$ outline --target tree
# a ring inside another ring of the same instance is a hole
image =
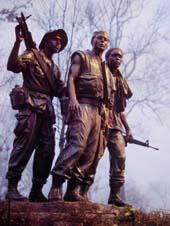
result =
[[[159,10],[155,9],[155,13],[152,18],[149,18],[148,24],[143,24],[140,17],[148,5],[144,0],[135,1],[133,0],[128,1],[126,0],[117,1],[113,0],[107,1],[89,1],[75,0],[71,2],[67,0],[63,1],[58,1],[43,1],[40,3],[33,3],[33,7],[35,20],[44,31],[58,27],[64,28],[67,32],[69,37],[69,44],[63,54],[57,57],[58,63],[63,73],[63,78],[66,82],[69,63],[69,57],[74,50],[87,48],[86,46],[88,41],[90,42],[92,32],[96,30],[104,30],[109,31],[111,47],[118,46],[124,49],[125,58],[122,70],[126,77],[134,88],[134,96],[129,104],[127,114],[133,113],[133,109],[138,107],[138,111],[150,112],[160,118],[159,114],[161,109],[166,106],[167,108],[167,95],[169,92],[169,88],[165,84],[165,80],[161,78],[166,76],[166,82],[169,77],[167,69],[167,57],[159,55],[156,50],[164,40],[164,33],[162,33],[162,25],[167,14],[159,5]],[[57,131],[61,132],[61,118],[60,116]],[[137,26],[137,23],[141,23],[143,26]],[[67,64],[62,64],[64,60]],[[138,92],[139,88],[142,92]],[[154,91],[158,89],[158,93]]]
[[[153,4],[143,0],[122,0],[118,1],[114,0],[99,0],[91,1],[75,0],[71,1],[67,0],[53,0],[31,1],[25,1],[27,4],[25,9],[19,1],[14,1],[16,6],[0,11],[1,24],[5,23],[9,26],[9,22],[13,23],[16,15],[22,9],[25,15],[32,14],[32,17],[27,21],[32,31],[36,41],[41,38],[44,33],[50,29],[62,28],[66,30],[69,38],[69,42],[65,50],[55,58],[56,63],[58,64],[62,72],[62,78],[66,83],[69,64],[69,59],[72,52],[78,49],[85,49],[89,48],[91,35],[96,30],[105,30],[109,32],[110,36],[110,41],[111,47],[117,46],[122,48],[124,52],[124,63],[121,70],[133,87],[134,95],[128,105],[127,112],[132,127],[135,128],[136,132],[140,130],[140,126],[143,127],[142,120],[145,116],[151,115],[161,120],[161,114],[165,109],[169,109],[170,105],[169,97],[170,89],[168,85],[170,78],[167,46],[169,42],[168,35],[169,30],[165,23],[165,17],[168,17],[168,8],[163,7],[164,1],[153,10],[154,14],[147,13],[147,8],[151,7],[155,8]],[[62,118],[60,114],[59,102],[55,101],[57,117],[56,130],[56,139],[62,141],[60,144],[60,149],[63,149],[65,134],[65,126],[62,122]],[[5,79],[1,79],[0,85],[7,93],[16,81],[15,75],[6,76],[5,67],[1,72],[5,75]],[[2,98],[0,105],[5,106]],[[4,46],[3,51],[9,48]],[[164,46],[163,50],[159,49]],[[141,122],[139,126],[138,120]],[[0,56],[1,60],[4,57]]]

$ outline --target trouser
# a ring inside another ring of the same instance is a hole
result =
[[[54,157],[55,139],[55,134],[53,126],[42,114],[38,114],[27,107],[26,109],[20,110],[16,116],[17,120],[17,124],[14,131],[15,137],[13,145],[13,149],[10,156],[8,167],[8,171],[6,176],[8,180],[14,180],[18,181],[21,179],[21,175],[27,164],[35,148],[35,152],[33,162],[33,182],[43,185],[46,181],[46,180],[49,175],[52,163]]]
[[[67,142],[65,147],[59,155],[57,159],[54,167],[52,171],[53,178],[60,178],[63,183],[65,179],[70,179],[70,178],[74,179],[79,182],[82,182],[84,178],[89,171],[92,165],[96,155],[97,148],[100,130],[101,124],[101,118],[98,107],[92,105],[86,104],[80,104],[81,108],[81,112],[79,114],[75,114],[71,116],[69,121],[66,135]]]
[[[103,156],[107,141],[105,136],[104,131],[100,130],[100,132],[98,142],[96,153],[92,163],[89,168],[87,172],[85,174],[83,180],[81,184],[84,187],[90,187],[91,185],[94,181],[95,176],[97,167],[99,162],[102,157]],[[85,159],[83,155],[82,158],[81,158],[84,163]],[[81,169],[81,161],[79,161],[79,166]],[[89,147],[89,152],[90,150],[90,145]]]
[[[84,190],[85,191],[87,192],[89,188],[94,181],[95,176],[97,167],[99,162],[103,155],[106,147],[107,146],[108,136],[108,129],[106,125],[107,125],[108,119],[106,114],[107,113],[102,110],[104,109],[101,109],[101,125],[98,142],[97,148],[96,152],[95,157],[89,169],[86,173],[84,178],[81,184],[81,186],[82,194]],[[82,158],[83,161],[85,159],[83,155]],[[90,150],[90,145],[87,149],[89,148],[89,152]],[[79,162],[81,168],[81,163],[79,160]]]
[[[125,162],[126,158],[125,153],[125,142],[121,131],[117,130],[110,130],[109,135],[108,145],[107,146],[109,151],[110,161],[110,176],[109,183],[111,188],[119,188],[124,184],[125,180]]]

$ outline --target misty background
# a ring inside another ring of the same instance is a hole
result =
[[[59,66],[62,73],[62,78],[66,83],[69,64],[69,58],[72,52],[79,49],[81,50],[91,48],[90,40],[93,32],[97,30],[104,30],[110,33],[110,46],[123,48],[124,53],[124,57],[121,69],[122,73],[128,80],[134,94],[128,104],[126,111],[129,123],[132,129],[134,137],[143,141],[149,139],[150,145],[159,148],[159,151],[131,144],[127,145],[126,175],[125,194],[127,201],[131,202],[135,207],[147,210],[154,210],[159,209],[166,210],[170,210],[170,178],[169,174],[170,170],[170,112],[170,69],[169,65],[170,53],[170,29],[169,25],[170,17],[170,1],[166,0],[89,0],[85,1],[81,0],[0,0],[0,198],[4,200],[7,184],[5,177],[9,155],[12,148],[12,144],[14,136],[13,131],[16,122],[15,117],[16,111],[12,110],[10,105],[9,94],[15,84],[22,84],[22,75],[12,73],[6,70],[6,66],[8,57],[15,40],[15,34],[14,29],[17,23],[15,17],[20,15],[21,11],[27,16],[32,15],[27,22],[34,39],[38,45],[45,32],[54,29],[63,28],[68,34],[69,42],[65,50],[55,56],[54,60]],[[92,201],[106,204],[109,192],[109,160],[108,151],[106,150],[104,156],[100,162],[94,184],[90,190],[89,196]],[[59,103],[57,99],[54,102],[57,117],[56,128],[56,157],[63,147],[64,133],[66,129],[62,122]],[[22,179],[19,185],[19,189],[24,195],[28,195],[31,187],[32,165],[32,158],[23,174]],[[47,196],[51,183],[51,178],[50,176],[48,182],[44,187],[44,191]],[[25,49],[24,43],[21,47],[21,54]]]

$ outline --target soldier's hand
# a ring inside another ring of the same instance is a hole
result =
[[[19,41],[20,42],[24,39],[22,35],[22,31],[20,25],[17,25],[15,28],[16,41]]]
[[[82,112],[81,111],[81,108],[78,101],[75,99],[70,99],[68,109],[73,112],[78,113]]]
[[[126,131],[126,137],[127,141],[131,139],[134,139],[133,135],[131,130],[130,129]]]

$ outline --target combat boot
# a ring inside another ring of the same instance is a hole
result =
[[[52,181],[52,185],[48,195],[48,201],[61,201],[62,199],[62,182],[58,181],[53,179]]]
[[[6,195],[6,199],[10,200],[19,201],[27,201],[28,199],[22,195],[21,195],[17,189],[18,183],[18,181],[14,180],[9,180],[8,183],[8,190]]]
[[[120,188],[118,188],[114,187],[116,188],[111,188],[110,195],[109,194],[108,204],[112,204],[118,207],[131,207],[133,206],[127,203],[123,200],[121,198],[119,195]]]
[[[40,184],[36,182],[33,182],[33,183],[30,194],[29,195],[29,201],[32,202],[47,202],[48,200],[42,192],[42,190],[43,184]]]
[[[66,192],[64,196],[64,201],[68,201],[72,202],[77,201],[85,201],[85,198],[84,200],[83,196],[80,195],[78,190],[79,186],[79,185],[75,180],[69,179],[71,180],[68,180],[67,184],[67,188]]]

